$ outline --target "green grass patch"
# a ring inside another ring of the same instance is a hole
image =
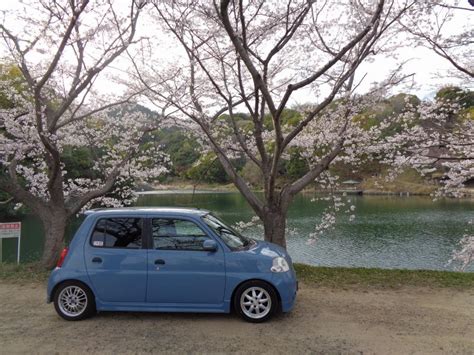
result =
[[[373,288],[388,288],[394,289],[408,286],[440,288],[470,289],[474,288],[474,273],[470,272],[462,272],[419,270],[382,269],[374,268],[353,268],[331,267],[317,267],[304,264],[295,264],[296,273],[299,280],[306,284],[335,288],[348,288],[352,287]]]
[[[0,281],[17,282],[46,282],[50,272],[45,269],[39,265],[34,263],[20,264],[4,263],[0,263]]]

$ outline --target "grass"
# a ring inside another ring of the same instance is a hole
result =
[[[322,287],[339,288],[364,288],[395,289],[409,286],[416,287],[446,288],[463,289],[474,289],[474,273],[468,272],[464,273],[458,272],[419,270],[396,270],[369,268],[318,267],[296,263],[295,267],[299,281],[305,284]],[[6,281],[14,283],[37,282],[45,283],[49,275],[49,271],[43,269],[37,264],[18,264],[0,263],[0,282]]]
[[[331,267],[317,267],[304,264],[294,264],[298,278],[301,282],[318,286],[334,288],[382,288],[395,289],[408,286],[421,287],[441,288],[474,289],[474,273],[468,272],[437,271],[425,270],[382,269],[374,268],[353,268]]]
[[[361,185],[362,189],[367,192],[376,192],[378,191],[395,193],[406,192],[416,195],[428,195],[434,192],[438,187],[432,183],[428,183],[426,179],[422,177],[414,169],[407,169],[390,182],[385,181],[385,174],[382,176],[377,178],[373,177],[369,177],[365,178]]]
[[[0,263],[0,281],[17,282],[46,282],[50,272],[46,270],[38,264],[34,263],[20,264],[4,263]]]

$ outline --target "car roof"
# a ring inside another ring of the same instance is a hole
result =
[[[121,208],[101,208],[91,209],[84,212],[85,215],[89,215],[96,214],[105,215],[112,214],[117,215],[138,214],[142,213],[144,214],[155,213],[175,215],[186,215],[201,216],[210,213],[209,211],[197,208],[164,207],[123,207]]]

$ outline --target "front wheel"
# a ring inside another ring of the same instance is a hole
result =
[[[72,281],[67,281],[60,285],[57,289],[54,295],[54,304],[56,312],[64,319],[72,321],[81,320],[89,317],[96,312],[95,300],[92,293],[89,288],[80,282]]]
[[[277,294],[273,288],[268,284],[262,281],[255,280],[246,282],[239,287],[236,292],[234,298],[234,307],[242,318],[247,321],[257,323],[266,321],[275,313],[279,306]]]

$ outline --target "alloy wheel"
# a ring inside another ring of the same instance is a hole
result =
[[[243,292],[240,299],[240,306],[244,314],[248,317],[254,319],[259,319],[264,317],[271,311],[272,305],[272,301],[270,296],[268,292],[264,289],[260,287],[250,287]]]

